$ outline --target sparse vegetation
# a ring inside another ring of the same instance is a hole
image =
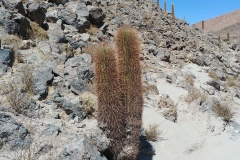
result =
[[[36,23],[34,22],[30,22],[30,27],[31,25],[32,30],[28,31],[30,32],[29,34],[31,39],[32,39],[47,40],[48,38],[47,32]]]
[[[225,102],[226,103],[222,103],[218,105],[215,105],[213,108],[213,110],[217,116],[222,118],[223,120],[224,121],[228,123],[232,121],[235,116],[236,112],[233,111],[231,107],[230,109],[230,106]]]
[[[143,93],[146,94],[150,93],[159,94],[159,92],[156,86],[157,85],[145,84],[147,85],[143,85]]]
[[[154,123],[155,124],[150,124],[148,128],[146,130],[145,128],[145,133],[147,140],[152,141],[157,141],[161,135],[162,133],[162,131],[158,129],[159,125],[158,125]]]
[[[7,95],[6,101],[7,101],[12,108],[14,112],[15,115],[18,115],[22,110],[26,101],[26,96],[20,91],[22,90],[18,88],[17,84],[13,83],[8,85],[10,86],[7,88],[6,89],[8,94]]]
[[[187,74],[185,76],[185,80],[190,84],[193,86],[194,86],[194,79],[191,75]]]
[[[91,25],[91,26],[88,30],[87,28],[87,33],[91,35],[93,35],[99,31],[99,27],[98,29],[95,25]]]
[[[22,43],[20,38],[18,36],[12,35],[6,35],[8,36],[4,36],[1,41],[2,45],[5,45],[14,51],[20,50],[18,49],[21,47],[21,43]]]
[[[175,106],[173,100],[169,97],[161,96],[158,103],[158,107],[161,108],[169,108]]]
[[[32,71],[29,66],[25,66],[23,69],[22,75],[23,83],[22,89],[23,91],[28,93],[31,94],[33,93],[33,78]]]
[[[208,93],[205,91],[200,91],[200,90],[196,88],[191,88],[193,89],[189,90],[187,96],[185,97],[185,101],[188,103],[190,103],[199,98],[201,98],[202,102],[202,103],[206,101],[208,97]]]
[[[83,110],[87,117],[96,116],[96,113],[95,112],[97,108],[97,99],[96,95],[92,94],[94,93],[89,92],[85,92],[81,94],[80,97],[82,102],[83,108]]]
[[[177,110],[176,106],[174,106],[170,107],[167,111],[166,109],[163,113],[164,118],[165,118],[173,122],[176,122],[177,120]]]
[[[208,72],[209,77],[213,78],[213,79],[217,80],[221,79],[217,76],[216,72],[215,72],[211,70]]]

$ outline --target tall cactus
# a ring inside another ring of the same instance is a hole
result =
[[[116,159],[117,155],[121,152],[123,144],[122,145],[125,134],[124,127],[124,109],[122,103],[120,99],[121,91],[119,83],[119,78],[117,68],[116,57],[116,53],[111,45],[105,42],[96,47],[94,53],[95,71],[96,85],[98,100],[98,113],[97,118],[99,123],[104,126],[108,138],[112,140],[109,148],[109,152],[111,159]]]
[[[121,159],[135,159],[137,154],[139,142],[139,138],[141,130],[142,120],[143,101],[142,84],[142,78],[140,62],[140,45],[138,36],[136,30],[128,26],[124,26],[117,30],[116,37],[116,45],[117,49],[118,65],[120,81],[121,86],[122,90],[122,102],[126,112],[126,117],[125,117],[127,133],[129,137],[128,141],[132,148],[132,152],[128,155]]]

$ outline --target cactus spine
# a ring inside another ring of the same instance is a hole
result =
[[[113,157],[110,159],[116,159],[117,156],[122,149],[124,136],[125,136],[124,129],[124,109],[120,99],[121,91],[119,83],[119,78],[117,68],[116,57],[116,53],[111,45],[105,42],[96,47],[94,52],[94,56],[96,80],[96,85],[98,100],[98,113],[97,117],[99,124],[104,126],[107,134],[108,138],[112,140],[109,149],[109,154]]]
[[[116,42],[118,61],[119,72],[120,82],[122,90],[122,101],[125,108],[126,114],[126,127],[128,132],[127,134],[131,137],[127,140],[133,149],[130,157],[126,157],[122,159],[135,159],[137,154],[139,142],[139,138],[141,130],[142,120],[143,101],[142,84],[142,76],[140,62],[140,45],[136,30],[128,26],[123,26],[117,31],[116,38]]]

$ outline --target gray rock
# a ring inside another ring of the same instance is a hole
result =
[[[76,14],[71,12],[70,10],[66,9],[62,9],[59,13],[58,15],[59,19],[60,19],[65,23],[69,25],[74,25],[75,23],[75,19],[76,21],[77,15]]]
[[[84,135],[82,134],[83,135],[78,135],[80,136],[76,138],[66,144],[65,144],[64,148],[58,157],[59,160],[64,160],[68,159],[75,160],[81,159],[82,160],[107,160],[106,157],[102,156],[101,157],[99,153],[97,150],[90,140]]]
[[[220,85],[218,81],[216,80],[210,80],[206,82],[207,84],[213,87],[219,91],[220,91]]]
[[[17,34],[22,37],[28,37],[29,32],[27,31],[31,30],[30,24],[28,20],[23,16],[21,14],[17,14],[16,17],[11,20],[5,22],[4,26],[5,30],[9,33],[7,34]]]
[[[61,4],[66,4],[64,3],[68,2],[68,0],[50,0],[48,1],[54,3],[58,5]]]
[[[34,92],[36,95],[40,95],[40,98],[45,98],[48,94],[48,89],[47,84],[51,82],[53,78],[53,76],[52,72],[55,67],[52,62],[48,62],[43,64],[41,65],[43,66],[37,67],[33,70],[33,80]]]
[[[93,69],[91,65],[92,64],[87,61],[89,61],[88,58],[90,58],[83,55],[79,55],[81,56],[74,57],[67,60],[65,64],[64,72],[65,78],[68,82],[70,90],[75,93],[78,94],[80,94],[83,90],[87,90],[88,89],[87,84],[88,83],[90,82],[94,75],[93,74]]]
[[[13,11],[17,10],[18,12],[19,13],[20,13],[25,16],[26,12],[25,14],[25,10],[23,6],[22,0],[2,0],[2,3],[4,7],[8,10]]]
[[[83,17],[87,18],[88,20],[89,16],[89,12],[85,4],[84,3],[80,3],[77,1],[72,1],[70,2],[69,2],[65,4],[65,8],[69,10],[73,13],[77,15],[78,18]]]
[[[207,99],[206,102],[204,102],[201,106],[202,112],[208,112],[210,116],[212,113],[213,115],[213,108],[218,105],[220,105],[220,104],[219,100],[215,97],[211,97]]]
[[[8,49],[0,49],[0,77],[2,77],[7,71],[9,66],[10,67],[11,67],[13,63],[14,59],[14,55],[12,51]]]
[[[58,136],[61,132],[61,131],[60,127],[56,126],[52,124],[48,124],[50,125],[46,126],[46,129],[43,131],[42,131],[41,135],[44,136],[49,136],[54,137]]]
[[[234,121],[229,123],[231,129],[233,129],[236,133],[240,133],[240,125],[236,122]]]
[[[34,21],[39,24],[40,27],[41,25],[41,28],[46,17],[45,12],[46,12],[45,8],[41,7],[38,3],[34,2],[32,3],[28,6],[27,14],[28,18],[32,21]]]
[[[83,33],[87,31],[86,30],[90,28],[91,24],[86,18],[82,17],[79,19],[79,21],[76,26],[76,28],[77,28],[79,32]]]
[[[93,128],[89,130],[88,130],[85,132],[86,136],[90,139],[97,148],[99,152],[101,152],[105,151],[108,147],[110,143],[110,141],[105,135],[100,128]]]
[[[106,16],[102,9],[100,8],[94,8],[96,7],[92,8],[89,10],[89,19],[91,23],[96,24],[102,22]]]
[[[163,61],[169,62],[170,60],[170,53],[167,51],[162,49],[158,49],[157,51],[156,49],[155,55],[157,58],[162,60]]]
[[[16,122],[11,116],[4,113],[0,113],[0,139],[7,145],[12,149],[20,148],[20,149],[29,147],[31,142],[31,139],[28,131],[23,125]],[[3,144],[0,143],[0,149],[1,149]]]
[[[61,26],[56,23],[48,23],[49,27],[49,30],[47,32],[49,40],[50,41],[54,43],[62,43],[66,41],[66,39],[62,29],[61,30]]]
[[[58,11],[53,9],[54,10],[51,10],[47,11],[46,16],[46,20],[47,22],[56,23],[58,20]]]

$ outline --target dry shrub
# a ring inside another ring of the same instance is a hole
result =
[[[185,80],[190,84],[193,86],[194,86],[194,79],[191,75],[187,74],[185,76]]]
[[[205,91],[200,91],[200,90],[196,88],[191,88],[193,89],[189,90],[187,96],[185,97],[185,101],[188,103],[190,103],[199,98],[200,97],[202,101],[202,103],[206,101],[208,97],[208,93]]]
[[[32,94],[33,92],[33,77],[31,68],[29,66],[25,66],[23,69],[22,77],[23,79],[23,83],[22,90],[27,93]]]
[[[99,31],[99,28],[95,27],[97,26],[91,25],[91,26],[88,30],[87,28],[87,33],[91,35],[93,35]]]
[[[7,101],[14,111],[14,114],[17,115],[21,112],[24,107],[24,105],[26,102],[26,96],[20,91],[22,90],[18,88],[17,84],[13,83],[8,85],[10,86],[5,90],[8,90],[8,93],[6,99]]]
[[[225,87],[224,85],[225,88],[232,87],[238,89],[240,86],[239,87],[237,78],[233,77],[228,77],[226,80]]]
[[[96,117],[94,116],[96,116],[95,112],[97,108],[97,99],[96,95],[92,94],[94,93],[89,92],[85,91],[87,92],[82,93],[80,96],[82,103],[83,107],[83,111],[84,111],[87,117],[92,116]]]
[[[211,70],[211,71],[208,72],[209,77],[210,77],[216,80],[220,80],[221,79],[217,76],[216,72],[215,72]]]
[[[159,94],[159,92],[156,86],[157,85],[145,84],[147,85],[143,85],[143,93],[146,94],[150,93]]]
[[[159,125],[158,125],[154,123],[155,124],[150,124],[149,126],[145,131],[145,133],[147,140],[152,141],[157,141],[161,135],[162,133],[162,131],[158,129]]]
[[[171,107],[167,110],[163,112],[164,119],[165,117],[168,121],[169,120],[173,122],[176,122],[177,120],[177,110],[176,106],[173,106]]]
[[[6,45],[7,46],[14,51],[15,51],[19,50],[21,46],[21,42],[22,42],[20,38],[18,36],[12,35],[6,35],[8,36],[4,36],[1,41],[2,41],[2,45]]]
[[[19,63],[24,63],[24,61],[22,55],[18,53],[18,54],[15,55],[15,60]]]
[[[173,100],[169,97],[167,97],[161,96],[159,101],[158,104],[159,108],[169,108],[175,106]]]
[[[30,22],[30,25],[32,29],[32,30],[28,32],[30,32],[30,36],[32,39],[47,40],[48,38],[47,32],[36,23],[34,22]]]
[[[226,103],[219,104],[214,106],[213,109],[213,110],[218,117],[221,117],[224,121],[228,123],[232,121],[235,116],[236,112],[233,111],[231,107],[230,109],[230,106],[225,102]]]

